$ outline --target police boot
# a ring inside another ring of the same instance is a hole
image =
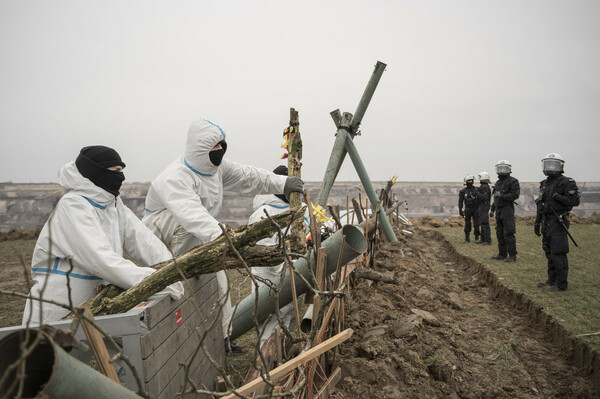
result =
[[[477,244],[479,244],[483,241],[480,240],[480,236],[476,235],[475,236],[475,241],[473,241]]]
[[[509,263],[514,262],[518,261],[517,260],[516,255],[511,255],[513,256],[508,256],[504,261]]]
[[[465,241],[463,242],[468,243],[470,242],[470,233],[465,233]]]

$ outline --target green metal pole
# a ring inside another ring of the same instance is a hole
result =
[[[331,113],[338,131],[334,145],[319,194],[317,201],[317,205],[325,206],[332,187],[342,165],[346,155],[345,142],[345,138],[338,133],[343,120],[339,115],[339,109]],[[352,138],[356,133],[377,86],[382,75],[385,70],[386,64],[378,61],[358,105],[350,123],[350,135],[346,134]]]
[[[378,61],[363,94],[355,111],[351,124],[353,131],[358,128],[366,111],[381,77],[387,65],[379,61]]]
[[[255,297],[256,293],[252,293],[238,304],[235,308],[232,320],[232,330],[231,339],[235,339],[254,327],[252,317],[256,310],[256,317],[259,323],[263,322],[269,315],[275,312],[275,294],[268,286],[264,285],[258,289],[258,302]],[[340,264],[345,265],[367,250],[367,245],[363,229],[358,226],[346,225],[322,243],[327,255],[326,271],[328,275],[336,272],[341,247],[342,237],[346,236]],[[301,258],[294,261],[294,267],[297,273],[301,274],[307,281],[311,281],[311,273],[309,268],[315,269],[314,257],[312,255],[309,260]],[[281,285],[279,296],[279,307],[284,306],[292,301],[291,281],[290,274],[287,273]],[[307,291],[308,287],[304,279],[294,274],[297,296]],[[277,286],[279,281],[273,281]]]
[[[364,166],[354,143],[350,138],[346,139],[345,147],[352,161],[371,204],[371,208],[375,213],[377,210],[377,205],[378,197],[373,187],[367,172]],[[384,211],[379,216],[379,220],[386,236],[389,241],[394,242],[398,241],[391,225]]]
[[[325,208],[328,197],[340,167],[346,154],[345,145],[346,140],[349,136],[348,132],[352,116],[353,115],[345,113],[341,120],[336,134],[336,138],[327,167],[323,182],[317,198],[317,204]],[[339,116],[339,111],[335,111],[331,113],[334,120]]]

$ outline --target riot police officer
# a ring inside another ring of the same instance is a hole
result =
[[[490,179],[488,172],[483,171],[478,174],[480,184],[476,193],[478,200],[478,219],[481,231],[480,232],[481,240],[475,242],[478,244],[491,245],[491,234],[489,222],[489,215],[491,195],[491,188],[489,187]]]
[[[515,201],[520,195],[520,188],[519,181],[510,175],[512,171],[512,166],[507,160],[500,160],[495,166],[495,171],[498,176],[498,180],[494,186],[492,192],[494,202],[491,208],[490,216],[496,215],[496,232],[498,243],[499,254],[491,258],[508,262],[515,262],[517,253],[515,236],[516,230],[514,214]]]
[[[571,178],[564,176],[564,160],[560,154],[550,152],[542,161],[542,169],[547,178],[540,182],[540,189],[539,196],[536,201],[537,211],[534,229],[535,234],[542,237],[542,246],[547,259],[547,272],[548,276],[546,282],[538,282],[538,287],[546,287],[551,291],[563,291],[568,289],[568,261],[567,254],[569,250],[567,231],[570,223],[569,218],[569,211],[580,203],[580,195],[575,181]]]
[[[470,242],[470,233],[472,229],[471,218],[473,220],[475,240],[479,240],[479,229],[477,213],[478,206],[476,190],[474,186],[474,175],[467,175],[464,179],[464,183],[466,187],[459,191],[459,196],[458,207],[460,216],[465,218],[465,225],[464,229],[465,235],[465,241],[466,243]],[[464,211],[463,208],[463,203],[464,205]]]

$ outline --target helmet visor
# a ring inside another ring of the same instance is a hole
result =
[[[561,172],[562,170],[562,163],[560,160],[554,159],[546,159],[542,161],[543,172]]]
[[[495,166],[496,172],[498,174],[507,174],[511,173],[511,170],[510,165],[504,164],[499,164]]]

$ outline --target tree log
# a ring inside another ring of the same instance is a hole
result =
[[[290,108],[289,134],[288,149],[288,176],[293,176],[301,178],[302,156],[303,145],[299,129],[299,117],[298,113],[294,108]],[[302,253],[306,252],[306,226],[302,217],[294,221],[292,225],[290,240],[293,246],[304,246]],[[300,207],[302,203],[302,193],[290,193],[289,203],[291,208]]]
[[[94,315],[105,315],[123,313],[168,286],[182,279],[180,272],[187,278],[210,273],[214,273],[221,270],[239,268],[242,263],[234,256],[228,254],[229,245],[226,236],[222,235],[215,240],[196,247],[176,259],[153,266],[158,270],[133,287],[126,291],[114,286],[109,286],[87,302]],[[270,237],[277,229],[267,217],[251,225],[244,225],[228,233],[231,242],[244,258],[247,264],[255,267],[276,265],[282,262],[284,257],[281,250],[275,247],[253,246],[257,241],[263,238]],[[271,218],[283,228],[287,223],[303,216],[304,207],[292,209]]]
[[[366,279],[378,282],[382,282],[397,285],[401,284],[395,277],[369,269],[364,269],[362,270],[356,270],[354,275],[358,278]]]

